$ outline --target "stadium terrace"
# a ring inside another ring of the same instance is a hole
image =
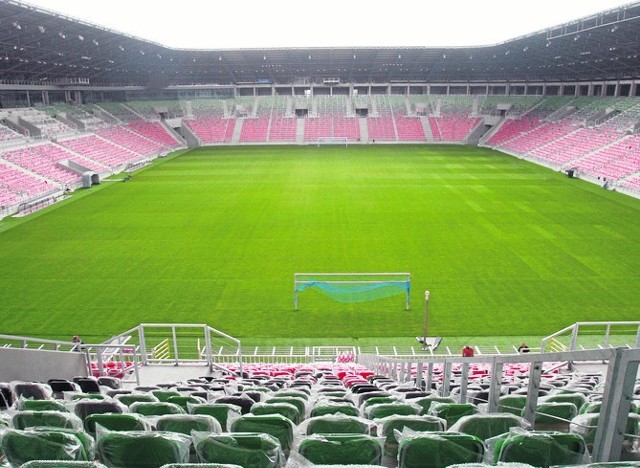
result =
[[[640,255],[640,2],[629,4],[497,44],[475,47],[368,47],[196,50],[174,49],[12,0],[0,0],[0,463],[0,467],[237,467],[384,466],[390,468],[515,465],[522,467],[573,466],[595,468],[640,466],[640,323],[638,319]]]

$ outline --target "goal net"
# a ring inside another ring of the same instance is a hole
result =
[[[331,145],[348,146],[348,137],[318,137],[316,145],[318,147],[326,145]]]
[[[309,289],[316,289],[334,300],[344,303],[362,302],[374,300],[401,294],[405,295],[405,307],[408,311],[410,307],[410,288],[411,282],[410,273],[294,273],[294,307],[297,311],[299,307],[299,293]]]

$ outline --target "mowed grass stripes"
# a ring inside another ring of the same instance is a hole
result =
[[[103,338],[144,322],[206,323],[239,338],[293,338],[408,337],[422,334],[425,289],[431,291],[429,334],[443,336],[545,335],[578,321],[637,320],[640,316],[640,201],[489,150],[454,146],[399,146],[373,145],[358,147],[297,147],[205,148],[157,162],[127,183],[109,182],[86,196],[74,195],[74,199],[0,233],[0,286],[2,333],[47,336],[85,335],[86,340]],[[339,304],[311,290],[300,294],[300,311],[293,311],[292,293],[294,272],[384,272],[412,272],[412,310],[406,313],[402,296],[358,304]]]

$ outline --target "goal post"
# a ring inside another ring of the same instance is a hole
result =
[[[318,137],[316,144],[317,148],[318,147],[327,145],[342,146],[348,147],[348,137],[340,137],[336,136],[334,137]]]
[[[405,294],[405,310],[410,310],[411,273],[395,273],[294,273],[294,292],[293,297],[295,310],[299,310],[299,293],[309,289],[316,289],[333,299],[340,302],[347,303],[368,301],[401,294]]]

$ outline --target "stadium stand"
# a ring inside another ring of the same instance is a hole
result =
[[[421,388],[416,367],[412,366],[412,380],[397,380],[360,364],[331,362],[313,363],[258,363],[220,365],[218,375],[125,390],[102,386],[91,387],[97,393],[89,394],[70,383],[64,392],[55,393],[51,384],[32,384],[16,381],[0,385],[8,391],[8,404],[0,413],[0,419],[6,427],[0,443],[9,463],[25,463],[46,457],[100,462],[108,466],[125,466],[137,457],[160,459],[162,463],[235,463],[244,466],[275,466],[288,458],[291,463],[373,464],[394,467],[425,466],[425,453],[439,453],[432,466],[443,467],[455,462],[503,461],[548,466],[559,463],[574,465],[590,463],[605,372],[573,372],[555,362],[546,363],[539,389],[549,395],[540,399],[534,413],[528,417],[529,406],[523,405],[517,416],[506,412],[487,412],[486,402],[471,403],[469,399],[482,393],[483,386],[491,386],[491,364],[487,362],[437,362],[430,370],[432,389]],[[525,401],[531,368],[527,362],[504,364],[501,391],[505,403],[522,389]],[[640,433],[640,416],[630,413],[622,448],[624,460],[634,460],[639,456],[635,437]],[[464,377],[465,394],[455,393]],[[230,444],[243,449],[232,451],[225,449]]]
[[[167,148],[174,149],[182,145],[181,144],[159,121],[148,122],[144,121],[136,121],[128,124],[127,127],[135,132],[152,141],[161,143]]]
[[[141,155],[130,150],[125,147],[117,145],[110,141],[93,134],[61,140],[58,143],[76,153],[84,156],[112,169],[122,168],[124,165],[138,161],[142,159]]]
[[[163,143],[146,138],[132,131],[126,126],[118,126],[99,130],[95,133],[102,138],[106,139],[117,145],[129,149],[146,157],[154,157],[168,149]]]
[[[463,115],[445,115],[438,117],[429,117],[429,122],[433,136],[435,141],[450,142],[455,142],[462,143],[473,129],[482,121],[478,118],[470,118]]]
[[[265,143],[267,140],[270,120],[268,116],[261,116],[257,118],[246,118],[241,120],[242,126],[240,137],[240,143]]]
[[[237,119],[225,118],[218,116],[202,116],[196,119],[187,119],[183,120],[183,124],[187,126],[196,136],[200,140],[202,144],[209,144],[230,143]]]
[[[82,166],[95,171],[102,172],[105,168],[98,164],[81,156],[72,153],[60,146],[50,143],[46,143],[17,149],[13,149],[0,153],[1,158],[16,165],[24,168],[49,180],[54,181],[62,185],[72,185],[80,181],[81,175],[59,164],[63,161],[71,160]]]
[[[296,118],[278,116],[274,115],[271,119],[269,127],[268,142],[296,142],[297,122]]]

